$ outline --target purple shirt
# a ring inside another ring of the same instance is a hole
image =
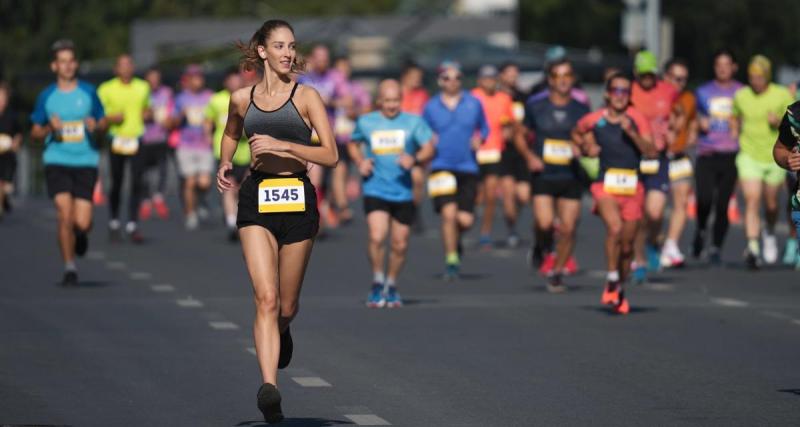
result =
[[[211,140],[206,136],[203,125],[205,118],[205,110],[213,93],[209,90],[205,89],[196,93],[185,90],[176,96],[172,117],[180,117],[184,114],[184,119],[178,128],[179,134],[179,138],[178,147],[200,150],[211,150]]]
[[[701,133],[698,139],[697,155],[707,155],[715,153],[733,153],[738,151],[739,147],[738,140],[732,137],[729,119],[733,116],[733,100],[735,92],[743,86],[739,81],[732,81],[728,87],[722,87],[715,81],[711,81],[699,87],[696,91],[698,114],[702,117],[708,117],[710,122],[710,130],[706,133]]]
[[[329,115],[329,119],[333,120],[334,112],[333,101],[342,95],[346,89],[346,81],[341,73],[332,69],[328,69],[323,75],[315,72],[310,72],[303,74],[298,77],[298,83],[307,85],[313,87],[318,92],[326,106]]]
[[[150,104],[153,114],[153,119],[147,122],[144,134],[142,138],[143,144],[166,143],[168,138],[169,131],[163,125],[170,116],[173,108],[173,93],[172,89],[166,86],[161,86],[155,90],[151,91]]]

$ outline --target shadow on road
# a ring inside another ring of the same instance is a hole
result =
[[[294,427],[323,427],[345,425],[353,425],[353,422],[344,420],[334,420],[319,418],[287,418],[275,425]],[[262,427],[272,425],[261,421],[243,421],[235,425],[237,427]]]
[[[793,394],[799,397],[800,397],[800,389],[779,389],[778,392],[784,393]]]
[[[621,316],[618,314],[613,312],[609,307],[593,306],[582,306],[581,309],[589,311],[593,311],[604,314],[610,316]],[[654,307],[650,307],[638,306],[632,305],[630,309],[629,315],[643,314],[653,312],[659,311],[660,310]]]

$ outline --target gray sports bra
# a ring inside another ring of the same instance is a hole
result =
[[[293,97],[298,86],[296,82],[289,97],[285,103],[275,110],[267,111],[261,109],[255,104],[253,97],[256,85],[251,90],[249,105],[244,118],[244,132],[248,138],[255,134],[269,135],[277,139],[305,145],[312,145],[311,138],[311,130],[302,118],[293,101]]]

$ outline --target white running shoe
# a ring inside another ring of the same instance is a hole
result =
[[[186,229],[191,231],[197,229],[199,224],[198,216],[194,213],[187,215],[185,225]]]
[[[762,237],[763,241],[763,257],[764,261],[768,264],[773,264],[777,262],[779,254],[777,239],[775,235],[764,233]]]

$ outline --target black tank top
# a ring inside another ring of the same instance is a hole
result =
[[[269,135],[277,139],[305,145],[312,145],[311,138],[311,130],[302,118],[293,101],[293,97],[298,85],[296,82],[288,99],[283,105],[273,111],[266,111],[259,108],[255,103],[253,97],[256,85],[251,89],[250,102],[244,118],[244,132],[248,138],[255,134]]]

